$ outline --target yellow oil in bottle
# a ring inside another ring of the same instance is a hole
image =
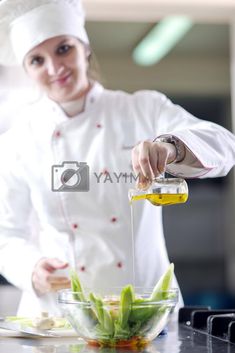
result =
[[[188,194],[186,193],[179,193],[175,194],[169,193],[165,193],[161,194],[147,194],[135,195],[131,197],[131,202],[134,201],[145,199],[146,199],[156,206],[166,205],[170,205],[175,204],[182,203],[186,202],[188,198]]]

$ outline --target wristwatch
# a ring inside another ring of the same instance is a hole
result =
[[[176,157],[173,163],[177,163],[182,161],[185,157],[186,151],[185,146],[182,141],[175,136],[171,135],[167,135],[160,137],[156,138],[153,142],[161,142],[170,143],[174,145],[176,150]]]

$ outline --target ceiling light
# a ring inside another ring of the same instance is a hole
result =
[[[191,28],[193,24],[192,20],[187,17],[183,16],[170,16],[162,20],[156,25],[153,28],[141,42],[136,47],[133,52],[133,59],[137,64],[145,66],[152,65],[160,61],[163,57],[169,53],[172,48],[176,45]]]

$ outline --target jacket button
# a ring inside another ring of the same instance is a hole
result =
[[[58,137],[56,138],[61,137],[61,132],[60,131],[56,131],[55,133],[55,137]]]
[[[80,271],[84,272],[86,270],[85,266],[81,266],[80,269]]]
[[[122,262],[118,262],[117,265],[118,268],[122,268],[123,266]]]
[[[102,125],[99,123],[97,123],[96,126],[98,128],[102,128]]]
[[[117,218],[116,217],[112,217],[111,220],[112,224],[113,223],[117,222]]]
[[[78,227],[78,225],[79,224],[76,223],[72,224],[72,228],[75,229],[79,228]]]
[[[102,174],[104,175],[108,175],[109,173],[107,169],[103,169]]]

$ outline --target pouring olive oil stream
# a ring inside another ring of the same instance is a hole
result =
[[[188,196],[188,188],[187,184],[185,180],[181,178],[165,178],[161,177],[159,178],[155,178],[147,190],[139,189],[130,189],[128,195],[130,203],[131,213],[131,229],[132,263],[132,277],[133,285],[136,286],[135,265],[135,252],[134,229],[134,213],[133,202],[141,200],[148,200],[152,205],[157,206],[162,206],[178,204],[187,202]]]

